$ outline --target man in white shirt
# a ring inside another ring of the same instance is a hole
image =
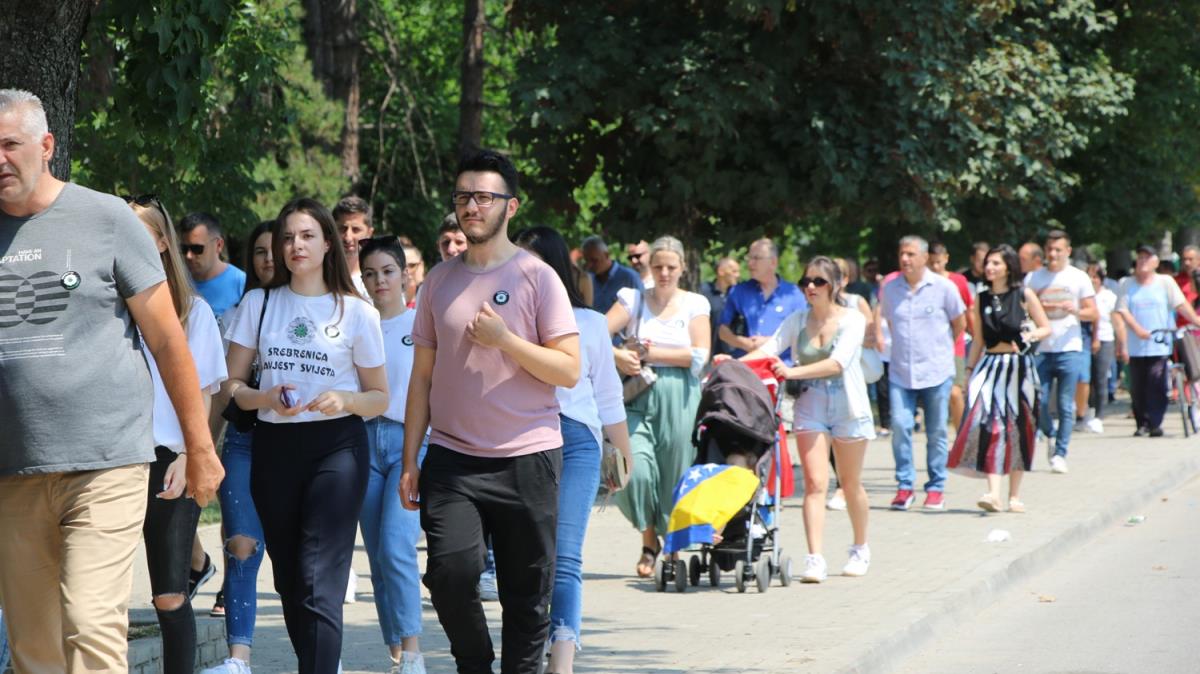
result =
[[[1090,366],[1089,352],[1083,352],[1081,322],[1098,320],[1099,316],[1094,297],[1095,291],[1086,273],[1070,265],[1071,248],[1069,236],[1063,230],[1051,230],[1047,236],[1045,248],[1046,266],[1030,273],[1024,282],[1037,293],[1051,325],[1051,336],[1040,343],[1037,356],[1037,364],[1041,387],[1039,429],[1047,437],[1051,455],[1050,462],[1051,470],[1056,473],[1067,473],[1066,457],[1075,419],[1075,390],[1085,367]],[[1058,385],[1056,401],[1057,432],[1050,417],[1049,396],[1055,381]]]
[[[359,241],[373,237],[372,210],[370,204],[361,197],[350,195],[340,199],[331,212],[342,240],[343,248],[354,285],[364,299],[368,297],[365,286],[362,281],[359,259]]]

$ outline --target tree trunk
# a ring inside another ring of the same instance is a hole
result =
[[[40,98],[46,111],[50,131],[56,139],[56,149],[50,164],[52,175],[63,180],[69,180],[72,137],[76,107],[76,97],[80,68],[82,38],[94,3],[86,0],[21,0],[17,2],[0,2],[0,87],[22,89],[32,92]]]
[[[463,55],[461,69],[461,87],[459,141],[459,154],[467,154],[480,148],[482,141],[484,73],[485,64],[483,54],[484,32],[486,23],[485,4],[484,0],[465,0],[465,7],[463,27]]]
[[[304,0],[305,14],[303,31],[309,57],[312,62],[314,75],[322,85],[328,97],[343,104],[345,108],[344,124],[337,152],[341,156],[343,173],[353,186],[361,177],[359,161],[360,103],[359,58],[362,50],[361,39],[357,29],[358,17],[356,0]]]

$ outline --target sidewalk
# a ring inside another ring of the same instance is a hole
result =
[[[775,580],[766,595],[737,593],[727,573],[719,590],[703,584],[683,594],[655,592],[652,581],[637,579],[632,574],[641,543],[614,507],[594,512],[585,549],[584,649],[575,666],[580,673],[682,673],[881,672],[937,634],[950,634],[955,621],[968,616],[1009,585],[1041,569],[1112,522],[1136,514],[1145,502],[1200,473],[1200,438],[1182,439],[1177,414],[1168,414],[1166,439],[1132,438],[1133,422],[1124,418],[1126,404],[1112,407],[1104,435],[1076,434],[1072,440],[1069,475],[1049,474],[1043,450],[1022,487],[1028,514],[982,514],[973,505],[984,483],[951,474],[947,489],[947,512],[891,512],[887,507],[894,492],[890,446],[886,439],[871,442],[864,477],[872,504],[870,541],[874,563],[864,578],[831,577],[825,584],[782,587]],[[346,607],[345,668],[347,672],[387,672],[388,659],[376,625],[367,560],[360,544],[353,564],[359,575],[359,601]],[[260,578],[259,622],[253,661],[255,671],[267,673],[295,671],[294,661],[271,584],[268,561]],[[429,673],[454,672],[447,644],[423,589],[426,633],[422,640]],[[840,572],[851,537],[846,513],[828,512],[825,551],[832,572]],[[805,551],[800,499],[789,499],[782,515],[784,547],[800,565]],[[133,600],[134,607],[149,605],[148,580],[139,557]],[[205,587],[196,601],[199,615],[206,616],[218,586],[215,580]],[[487,603],[493,638],[499,649],[500,605]],[[202,532],[209,553],[220,550],[216,526]],[[991,529],[1008,530],[1012,539],[1002,543],[984,542]],[[917,437],[918,468],[924,465],[923,435]]]

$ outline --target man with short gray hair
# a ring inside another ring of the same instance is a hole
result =
[[[736,358],[756,349],[768,340],[788,316],[808,306],[802,290],[794,284],[780,278],[778,274],[778,248],[770,238],[761,238],[751,244],[747,258],[751,278],[734,286],[729,292],[720,318],[719,337],[728,347],[727,352]],[[780,354],[781,359],[791,365],[790,347]]]
[[[966,326],[965,306],[954,283],[927,268],[930,247],[922,237],[906,236],[900,240],[899,251],[900,274],[884,285],[881,291],[880,314],[888,323],[892,339],[889,375],[890,422],[898,488],[891,505],[893,510],[907,510],[914,501],[915,469],[912,454],[912,437],[917,406],[924,408],[926,430],[928,479],[924,486],[926,497],[923,507],[930,510],[945,510],[943,495],[948,455],[947,422],[949,400],[955,374],[954,343]],[[877,344],[883,344],[882,334],[877,332]]]
[[[581,251],[592,282],[594,295],[592,308],[601,313],[606,313],[615,302],[619,290],[626,287],[635,288],[640,292],[643,288],[641,278],[635,270],[624,266],[612,259],[606,242],[600,236],[588,236],[581,244]]]
[[[0,89],[0,230],[6,235],[0,249],[0,463],[0,592],[16,672],[119,672],[127,670],[127,630],[133,559],[140,540],[150,484],[147,465],[155,456],[150,414],[155,394],[140,343],[150,350],[177,415],[185,440],[187,495],[205,506],[224,476],[210,434],[197,373],[164,276],[158,250],[140,220],[123,200],[58,180],[48,171],[55,144],[40,101],[28,92]]]

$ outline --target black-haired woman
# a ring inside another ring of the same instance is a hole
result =
[[[303,674],[328,674],[338,670],[342,640],[342,612],[358,517],[368,480],[368,442],[362,417],[382,414],[389,405],[379,313],[359,295],[353,284],[330,212],[312,199],[296,199],[284,207],[271,229],[275,273],[268,285],[245,296],[229,329],[230,394],[240,409],[258,411],[253,435],[251,491],[261,522],[288,631]],[[247,384],[256,355],[262,372],[257,390]]]
[[[1031,469],[1036,440],[1040,385],[1033,357],[1024,351],[1023,345],[1050,336],[1049,322],[1036,293],[1020,282],[1018,254],[1011,246],[1004,244],[991,249],[985,258],[984,271],[987,288],[980,292],[971,310],[974,314],[972,347],[968,359],[969,380],[966,410],[948,460],[948,468],[970,475],[987,477],[988,491],[976,502],[984,510],[992,513],[1003,509],[1000,494],[1002,476],[1010,476],[1008,510],[1019,513],[1026,511],[1018,493],[1023,473]],[[1027,320],[1032,320],[1035,327],[1029,330]]]
[[[560,424],[563,437],[563,465],[559,488],[554,589],[551,600],[551,636],[550,661],[546,671],[555,674],[572,674],[575,651],[579,648],[582,617],[582,549],[590,512],[600,480],[602,431],[619,450],[628,467],[633,465],[621,384],[617,373],[605,316],[589,308],[576,285],[565,241],[559,233],[547,227],[534,227],[518,232],[515,242],[544,261],[555,271],[566,287],[580,335],[581,377],[573,388],[556,387],[556,397],[560,407]]]

